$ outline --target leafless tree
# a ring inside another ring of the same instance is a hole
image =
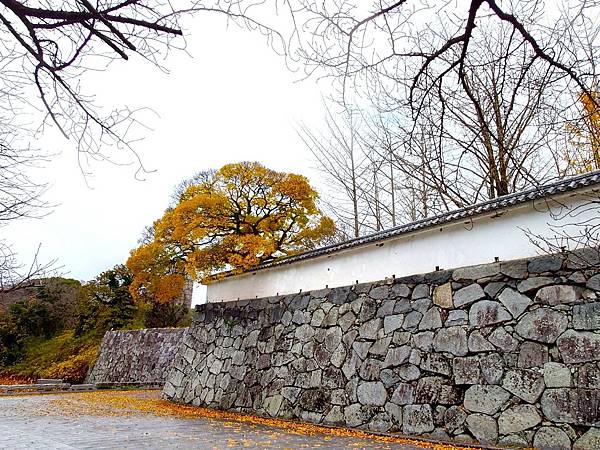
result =
[[[588,91],[589,57],[578,45],[573,45],[580,31],[591,24],[597,28],[598,5],[596,0],[564,0],[548,4],[540,0],[527,0],[500,2],[496,0],[471,0],[460,2],[445,0],[416,0],[378,1],[357,4],[344,0],[333,0],[318,3],[300,0],[295,14],[306,18],[303,29],[298,32],[299,54],[307,63],[307,73],[338,78],[342,95],[348,98],[356,88],[368,92],[371,77],[389,77],[393,84],[401,81],[412,106],[418,113],[421,99],[445,79],[457,77],[461,81],[467,74],[465,65],[468,59],[477,57],[479,49],[473,45],[484,24],[503,24],[517,36],[537,58],[572,81],[580,91]]]
[[[316,131],[305,125],[299,127],[298,133],[308,149],[314,156],[316,167],[324,176],[320,189],[323,193],[321,200],[330,215],[336,218],[337,225],[345,239],[362,235],[397,225],[399,220],[416,220],[415,214],[405,217],[405,202],[409,201],[406,195],[407,188],[404,178],[400,178],[401,172],[396,171],[395,150],[395,136],[387,127],[378,122],[374,127],[372,122],[360,112],[353,112],[338,105],[325,105],[325,116],[323,128]]]
[[[548,8],[540,1],[499,2],[486,0],[462,2],[438,1],[419,2],[410,0],[361,4],[334,0],[321,3],[299,2],[295,15],[305,19],[303,29],[297,32],[298,55],[304,63],[308,74],[332,79],[340,94],[337,100],[345,109],[362,110],[368,130],[359,130],[371,173],[371,187],[364,190],[370,198],[365,204],[375,219],[375,229],[449,210],[539,184],[567,173],[564,155],[565,125],[577,112],[573,107],[579,94],[590,90],[595,72],[594,63],[597,47],[599,5],[593,0],[566,0]]]
[[[12,292],[28,288],[40,279],[59,275],[59,268],[56,264],[56,260],[41,262],[38,257],[40,248],[39,246],[30,264],[26,265],[19,263],[18,259],[9,246],[0,241],[0,297]]]
[[[127,108],[104,114],[102,108],[94,103],[93,98],[82,91],[79,78],[86,70],[100,68],[113,58],[126,58],[134,52],[153,60],[158,57],[157,48],[169,46],[169,37],[182,34],[168,15],[174,11],[167,3],[142,1],[102,2],[93,4],[85,0],[58,3],[50,1],[28,2],[12,0],[1,0],[0,5],[0,116],[0,224],[26,217],[45,215],[47,205],[41,198],[47,186],[32,179],[28,174],[28,168],[44,161],[48,155],[31,147],[29,143],[36,129],[42,130],[45,124],[53,124],[68,138],[74,141],[81,156],[104,157],[103,145],[129,146],[128,132],[135,123],[135,119]],[[7,242],[0,243],[0,291],[19,289],[34,279],[52,275],[55,261],[43,263],[38,260],[39,248],[31,263],[22,266]],[[41,113],[41,128],[31,121]]]
[[[21,131],[14,122],[0,125],[0,227],[12,221],[27,217],[41,217],[45,211],[46,204],[41,197],[48,186],[32,180],[27,174],[28,169],[45,160],[45,155],[28,147],[21,147],[19,138]],[[27,266],[21,265],[8,243],[0,239],[0,295],[6,292],[21,289],[29,285],[34,280],[49,273],[55,269],[55,260],[43,263],[38,260],[39,249],[31,263]]]
[[[363,209],[366,195],[365,188],[365,177],[368,171],[367,163],[362,146],[362,141],[358,133],[357,117],[347,110],[340,115],[333,111],[325,104],[325,116],[324,123],[325,131],[315,132],[305,125],[299,126],[298,133],[309,151],[313,154],[317,164],[317,168],[325,175],[327,194],[321,197],[321,202],[325,204],[328,212],[336,217],[338,224],[342,226],[342,230],[351,229],[351,237],[359,237],[367,221]]]
[[[127,59],[136,54],[157,64],[173,45],[183,45],[183,41],[172,40],[183,34],[178,21],[183,14],[211,14],[223,16],[244,27],[263,33],[273,47],[287,54],[288,59],[304,62],[307,74],[339,77],[344,98],[351,87],[369,93],[371,76],[387,77],[394,83],[401,81],[408,100],[417,113],[423,98],[444,79],[456,77],[463,82],[468,82],[465,62],[479,51],[474,43],[482,23],[501,22],[513,31],[536,58],[572,81],[579,90],[586,90],[589,56],[571,44],[580,37],[579,29],[592,26],[598,10],[595,0],[565,0],[551,13],[545,13],[542,0],[526,0],[500,3],[496,0],[471,0],[457,4],[447,0],[428,1],[406,0],[353,4],[345,0],[331,0],[317,3],[307,0],[285,0],[267,4],[238,0],[207,2],[192,0],[177,6],[161,0],[112,0],[93,3],[83,0],[57,4],[47,0],[32,4],[16,0],[1,0],[0,5],[1,54],[5,55],[0,75],[1,93],[19,103],[30,101],[33,86],[50,123],[55,124],[65,135],[73,138],[82,153],[96,157],[103,157],[102,147],[111,144],[128,147],[128,133],[136,123],[136,118],[127,107],[107,114],[79,86],[80,75],[90,68],[97,68],[114,59]]]
[[[225,7],[221,4],[208,5],[194,0],[183,2],[176,6],[164,0],[77,0],[62,2],[47,0],[30,1],[18,0],[0,0],[0,105],[3,111],[0,115],[0,223],[41,214],[45,205],[41,197],[46,186],[31,179],[25,169],[43,159],[28,143],[36,130],[43,133],[47,126],[54,126],[76,146],[83,170],[88,159],[105,159],[109,154],[108,149],[127,150],[137,159],[141,172],[144,168],[132,144],[137,137],[135,129],[140,125],[136,112],[128,107],[115,107],[97,104],[92,91],[86,91],[81,77],[90,70],[104,70],[114,59],[128,60],[134,55],[160,67],[163,56],[173,47],[182,48],[186,45],[178,22],[184,14],[203,13],[226,16],[249,29],[263,32],[274,46],[277,33],[251,18],[252,5],[244,2],[231,2]],[[3,243],[0,273],[4,287],[18,285],[50,266],[34,260],[24,274],[8,244]],[[22,116],[29,116],[29,123],[17,124]]]
[[[561,116],[565,108],[572,108],[573,96],[564,90],[563,76],[550,66],[541,63],[538,58],[510,28],[494,26],[471,41],[471,47],[479,49],[478,57],[468,56],[464,63],[462,76],[456,71],[453,84],[450,76],[436,87],[421,104],[419,115],[412,120],[409,113],[402,113],[402,107],[394,110],[389,121],[396,130],[395,156],[397,168],[405,176],[425,185],[439,196],[444,209],[451,209],[500,196],[539,184],[561,175],[560,162],[562,155],[557,153],[555,145],[565,133],[565,123]]]
[[[184,45],[172,39],[183,34],[178,21],[184,14],[213,14],[223,16],[249,29],[262,32],[273,47],[287,54],[289,59],[304,62],[307,74],[339,77],[344,97],[350,87],[369,93],[371,76],[388,77],[395,83],[401,81],[411,104],[417,112],[422,100],[442,79],[457,77],[465,83],[467,60],[479,51],[474,43],[482,24],[490,22],[503,23],[515,33],[536,58],[572,81],[579,90],[586,90],[590,56],[571,44],[581,36],[578,31],[594,23],[598,9],[595,0],[565,0],[547,14],[542,0],[526,0],[500,3],[496,0],[472,0],[458,3],[446,0],[429,1],[405,0],[354,4],[344,0],[330,0],[318,3],[307,0],[285,0],[267,4],[238,0],[207,2],[192,0],[177,6],[161,0],[112,0],[93,3],[83,0],[57,4],[47,0],[32,4],[16,0],[1,0],[0,4],[1,44],[4,65],[0,71],[3,94],[16,100],[30,99],[30,87],[35,88],[50,122],[55,124],[66,135],[75,139],[80,150],[90,155],[102,157],[101,147],[107,143],[128,146],[127,134],[137,120],[127,108],[104,115],[104,110],[82,91],[78,82],[82,73],[117,58],[127,59],[134,53],[155,63],[174,45]]]
[[[477,42],[486,23],[502,23],[548,74],[564,77],[564,83],[570,91],[587,92],[590,88],[591,62],[596,56],[597,41],[591,38],[585,51],[580,44],[582,33],[589,37],[597,27],[598,6],[596,0],[564,0],[548,13],[542,0],[502,2],[495,0],[471,0],[463,2],[444,0],[406,0],[351,3],[346,0],[284,0],[268,3],[239,0],[207,2],[192,0],[177,6],[161,0],[111,0],[92,3],[87,0],[77,0],[60,3],[44,0],[33,3],[16,0],[0,0],[0,98],[14,111],[35,106],[46,115],[45,123],[54,125],[76,143],[80,155],[103,159],[106,147],[130,148],[132,130],[138,124],[135,112],[126,107],[109,112],[88,95],[79,82],[85,70],[103,68],[113,59],[128,59],[134,54],[157,64],[168,49],[185,43],[174,39],[183,34],[178,21],[184,14],[214,14],[264,34],[274,48],[286,54],[288,61],[302,63],[307,75],[337,79],[342,103],[356,103],[394,91],[391,97],[410,109],[411,122],[417,124],[428,108],[439,107],[430,100],[437,90],[458,83],[460,92],[468,96],[476,80],[469,68],[481,52]],[[404,164],[389,165],[372,166],[372,182],[383,189],[378,177],[389,178],[391,221],[396,222],[398,202],[411,196],[396,197],[398,187],[403,184],[424,193],[432,189],[454,190],[452,173],[438,171],[439,178],[433,182],[424,176],[405,178]],[[479,198],[478,192],[499,196],[510,182],[501,170],[495,176],[490,166],[481,170],[494,177],[494,184],[477,182],[470,177],[471,191],[468,199],[456,192],[432,201],[421,194],[421,210],[440,203],[458,206]],[[422,145],[420,160],[412,161],[411,174],[424,174],[426,166],[437,162],[430,157],[429,147]],[[382,207],[389,203],[377,201],[368,204],[378,210],[376,217],[383,217]],[[423,131],[423,127],[409,127],[410,136]],[[10,117],[1,119],[0,127],[6,127],[11,122]],[[393,145],[396,150],[406,146],[405,139]],[[488,141],[481,151],[500,144]],[[480,99],[469,97],[475,110]],[[448,157],[450,164],[457,164],[455,156]],[[441,133],[456,133],[451,126]],[[518,179],[532,178],[521,173]]]
[[[116,109],[108,113],[81,89],[80,79],[85,70],[101,68],[114,58],[128,59],[133,52],[156,62],[163,50],[170,45],[170,37],[182,34],[174,21],[167,15],[173,11],[168,4],[150,1],[110,1],[93,4],[85,0],[59,3],[44,1],[33,3],[11,0],[1,0],[0,5],[0,50],[2,66],[0,70],[0,87],[4,101],[12,105],[11,111],[34,107],[47,117],[43,122],[55,125],[65,137],[75,142],[81,156],[104,157],[102,147],[107,145],[128,146],[128,132],[135,123],[135,118],[128,108]]]
[[[0,226],[9,221],[38,214],[45,205],[41,196],[48,186],[33,181],[27,174],[27,169],[43,161],[43,154],[30,148],[18,148],[10,135],[0,136]]]

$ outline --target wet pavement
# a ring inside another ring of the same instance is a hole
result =
[[[117,394],[105,393],[81,393],[11,396],[0,397],[0,449],[28,449],[33,450],[52,449],[303,449],[323,448],[328,449],[396,449],[415,450],[423,447],[410,443],[384,442],[362,436],[358,437],[303,431],[301,426],[295,429],[216,417],[188,416],[173,411],[159,400],[159,391],[130,391]],[[130,400],[132,407],[126,407]]]

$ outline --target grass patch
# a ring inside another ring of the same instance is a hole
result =
[[[26,379],[49,378],[59,378],[72,383],[80,383],[84,380],[89,368],[93,365],[96,359],[102,338],[95,333],[90,333],[75,337],[73,330],[68,330],[48,340],[42,337],[30,337],[25,340],[25,357],[13,366],[6,368],[0,375]]]

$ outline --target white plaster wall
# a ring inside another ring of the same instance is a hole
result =
[[[551,238],[554,234],[548,224],[558,225],[548,212],[549,203],[555,212],[560,204],[545,200],[534,204],[533,202],[508,209],[495,211],[493,215],[447,224],[440,228],[434,228],[407,234],[388,240],[361,246],[328,255],[227,278],[207,286],[207,302],[217,302],[271,296],[320,289],[381,280],[394,275],[400,277],[434,271],[438,265],[441,270],[492,262],[498,257],[501,261],[535,256],[541,252],[529,240],[524,230],[529,230],[533,233]],[[587,201],[582,191],[556,198],[562,205],[572,208]],[[567,234],[569,225],[574,220],[564,219]],[[578,217],[577,222],[583,221],[585,217]]]
[[[206,286],[194,281],[191,307],[193,308],[197,305],[203,304],[207,302],[207,286]]]

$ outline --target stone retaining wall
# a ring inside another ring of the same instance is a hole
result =
[[[590,251],[567,256],[556,255],[456,269],[399,279],[255,300],[197,306],[193,325],[184,338],[164,388],[164,396],[172,401],[319,423],[490,444],[573,449],[600,449],[600,275],[589,263],[598,264],[598,253]]]
[[[167,375],[187,328],[156,328],[149,329],[118,331],[109,331],[104,336],[96,363],[87,376],[86,383],[129,383],[134,384],[141,383],[164,384]]]

